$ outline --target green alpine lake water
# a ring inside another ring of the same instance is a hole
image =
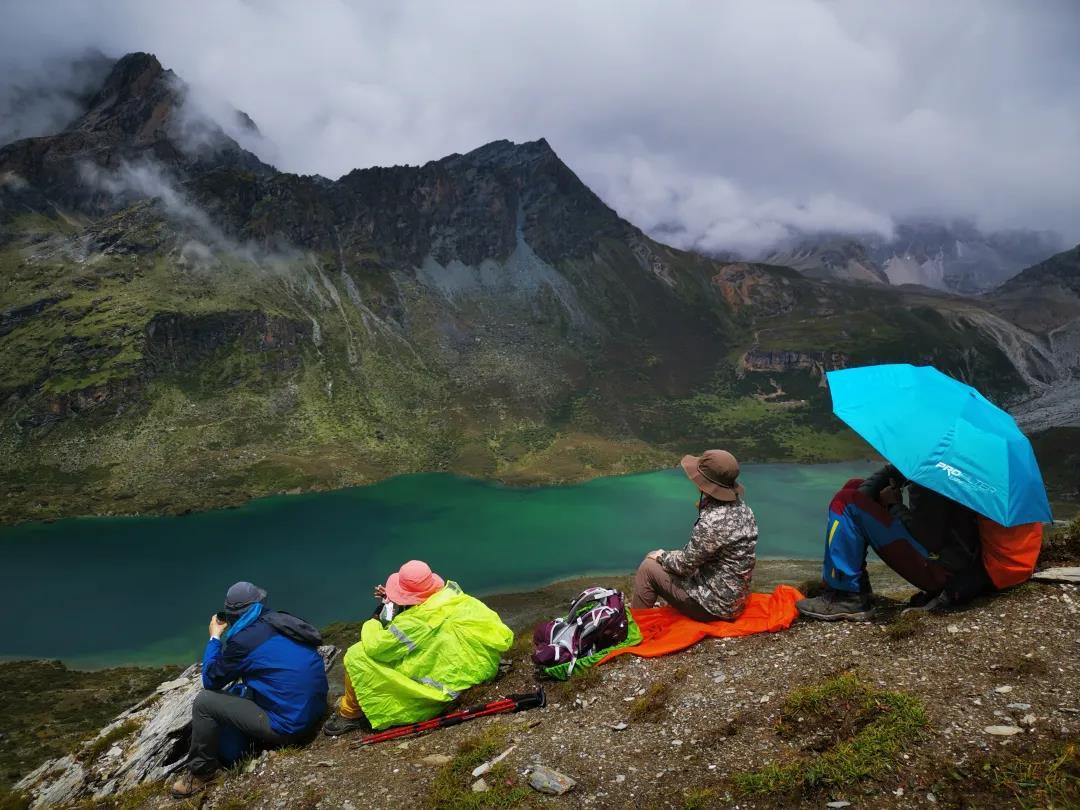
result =
[[[83,518],[0,529],[3,564],[0,574],[0,658],[59,658],[74,666],[91,667],[129,663],[152,664],[195,660],[205,641],[207,623],[231,582],[248,578],[269,590],[271,605],[305,617],[317,625],[366,618],[373,611],[372,587],[407,559],[422,559],[473,594],[527,590],[567,576],[631,571],[649,549],[683,546],[696,515],[694,487],[678,469],[602,479],[564,487],[515,488],[443,474],[406,475],[363,488],[253,501],[239,508],[172,517]],[[849,477],[866,475],[868,464],[744,465],[742,479],[760,526],[760,557],[814,559],[820,555],[828,497]]]

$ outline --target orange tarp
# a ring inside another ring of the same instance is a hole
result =
[[[980,515],[978,521],[983,566],[995,586],[999,590],[1027,581],[1033,573],[1041,548],[1043,534],[1042,525],[1038,522],[1009,527],[1005,527]]]
[[[603,663],[618,655],[629,653],[644,657],[656,657],[686,649],[706,637],[736,637],[788,629],[798,614],[794,604],[804,596],[796,589],[786,585],[777,585],[772,594],[758,593],[751,594],[744,612],[734,621],[699,622],[682,615],[672,607],[661,607],[631,610],[643,636],[642,642],[638,645],[615,649],[598,662]]]

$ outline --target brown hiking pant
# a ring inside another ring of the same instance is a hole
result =
[[[711,615],[700,605],[692,599],[686,591],[673,582],[671,574],[666,571],[658,561],[647,557],[641,563],[635,576],[633,598],[631,604],[632,608],[650,608],[655,606],[658,598],[662,598],[684,615],[696,621],[707,622],[717,621],[718,617]]]

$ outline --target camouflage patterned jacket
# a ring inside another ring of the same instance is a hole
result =
[[[658,561],[673,577],[674,582],[707,611],[718,618],[733,619],[743,611],[750,590],[750,582],[755,563],[755,550],[758,534],[756,520],[750,508],[740,500],[728,504],[711,500],[700,511],[685,549],[664,552]]]

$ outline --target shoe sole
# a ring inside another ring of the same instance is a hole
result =
[[[839,621],[866,622],[872,619],[874,612],[873,610],[848,613],[829,613],[831,614],[817,613],[800,609],[799,610],[800,615],[823,621]]]

